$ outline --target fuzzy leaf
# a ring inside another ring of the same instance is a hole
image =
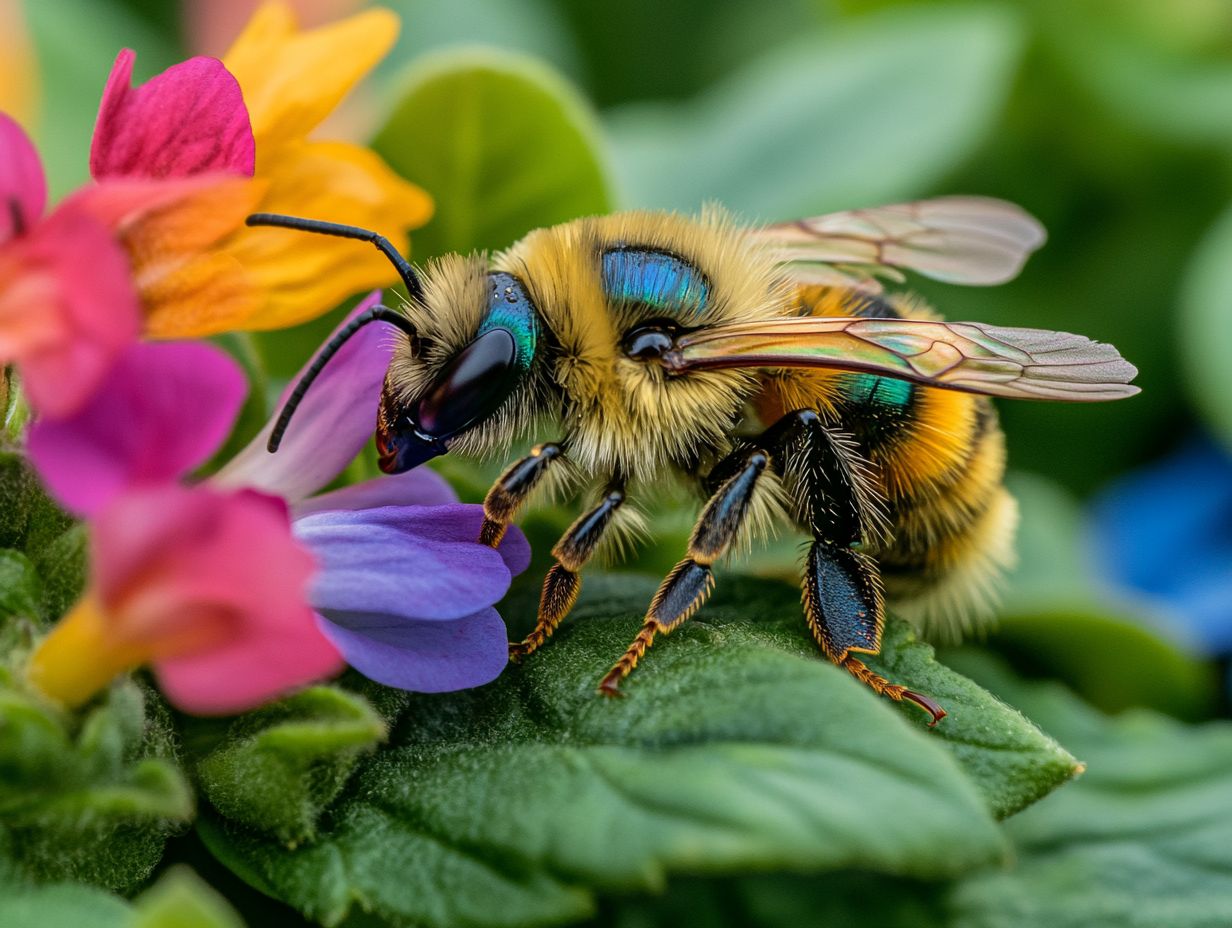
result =
[[[1024,684],[1014,680],[982,654],[962,655],[962,665],[1027,709],[1084,759],[1088,770],[1076,783],[1007,824],[1017,849],[1016,864],[1009,871],[991,871],[959,884],[950,902],[955,928],[1157,928],[1218,928],[1232,923],[1232,726],[1227,722],[1195,727],[1182,725],[1147,711],[1128,712],[1115,719],[1107,719],[1056,685]]]
[[[78,884],[63,883],[39,886],[6,883],[0,886],[0,924],[7,928],[129,928],[131,911],[127,903],[118,897],[94,888]]]
[[[155,702],[130,681],[118,682],[81,716],[66,716],[29,693],[6,671],[0,691],[0,854],[20,878],[38,883],[70,879],[120,891],[130,889],[146,877],[160,858],[167,835],[192,815],[192,796],[175,760],[169,721]]]
[[[228,817],[290,844],[312,837],[319,814],[338,794],[361,756],[373,750],[386,734],[385,723],[369,704],[360,697],[337,688],[320,686],[312,688],[236,719],[223,742],[201,761],[197,769],[203,790],[212,804]]]
[[[537,59],[493,48],[479,47],[425,55],[408,74],[395,110],[372,144],[397,172],[432,193],[437,210],[429,224],[415,234],[416,257],[506,247],[533,229],[610,209],[604,169],[600,159],[598,123],[579,93]]]
[[[645,104],[618,111],[608,123],[615,146],[614,163],[629,206],[693,211],[712,199],[752,220],[789,219],[831,209],[871,205],[917,195],[961,162],[991,131],[1010,87],[1021,46],[1021,24],[1004,8],[944,7],[925,10],[899,10],[873,17],[779,49],[730,78],[695,103]]]
[[[729,577],[701,615],[652,649],[627,685],[627,699],[610,701],[596,695],[596,682],[633,637],[655,584],[645,577],[595,575],[573,620],[550,645],[485,689],[415,699],[387,745],[361,764],[312,842],[291,850],[213,815],[198,823],[205,841],[220,859],[251,884],[330,926],[362,911],[396,925],[531,925],[576,918],[590,908],[593,891],[658,890],[671,872],[733,873],[753,867],[817,871],[854,866],[936,880],[1001,858],[1001,840],[983,796],[1003,789],[992,806],[1008,812],[1070,775],[1075,762],[1016,713],[931,660],[931,652],[896,625],[887,637],[886,671],[942,700],[952,714],[932,733],[917,710],[898,709],[823,660],[803,630],[797,591],[782,584]]]
[[[7,620],[14,618],[37,619],[40,614],[41,586],[36,569],[21,552],[9,549],[0,549],[0,628],[7,624]]]
[[[37,481],[22,455],[10,452],[0,452],[0,547],[19,547],[25,537],[35,497],[39,492]]]
[[[187,867],[178,866],[171,869],[137,900],[134,913],[128,928],[243,928],[243,922],[225,900]]]

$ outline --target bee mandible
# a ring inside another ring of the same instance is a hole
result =
[[[577,601],[583,568],[605,540],[618,539],[639,528],[638,501],[667,480],[684,481],[705,499],[684,557],[661,583],[635,639],[598,685],[613,696],[656,638],[677,628],[700,608],[713,588],[715,562],[770,526],[793,523],[811,538],[803,563],[803,611],[809,628],[825,656],[880,694],[921,706],[936,724],[946,713],[933,699],[880,676],[856,656],[879,653],[887,598],[901,614],[927,628],[953,631],[974,623],[1001,568],[1011,559],[1017,506],[1002,484],[1006,453],[991,396],[1083,402],[1130,397],[1136,369],[1111,346],[1067,333],[942,320],[918,298],[884,288],[910,271],[955,284],[990,285],[1010,280],[1045,238],[1041,224],[1014,204],[978,197],[942,198],[749,228],[713,209],[697,217],[642,211],[587,218],[537,230],[497,255],[445,256],[419,272],[377,233],[331,223],[262,213],[248,222],[369,241],[391,259],[409,293],[403,310],[377,306],[356,317],[325,346],[289,396],[268,444],[275,451],[300,399],[323,367],[358,328],[380,320],[403,333],[385,379],[375,430],[382,471],[400,473],[447,452],[491,456],[521,440],[553,437],[505,469],[486,496],[481,541],[494,547],[531,494],[554,474],[582,474],[593,500],[555,545],[532,632],[511,646],[511,659],[523,659],[547,641]]]

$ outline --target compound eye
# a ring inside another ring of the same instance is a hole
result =
[[[636,360],[646,361],[659,359],[672,348],[677,331],[676,327],[666,323],[650,323],[638,327],[629,331],[622,341],[622,350],[629,357]]]
[[[463,431],[492,414],[516,388],[522,373],[516,365],[516,347],[513,335],[507,330],[497,328],[480,335],[453,358],[430,389],[419,401],[415,415],[417,430],[426,437],[445,439]]]

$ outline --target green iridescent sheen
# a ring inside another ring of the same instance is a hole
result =
[[[855,374],[845,378],[844,392],[851,401],[859,403],[866,403],[897,408],[904,408],[910,403],[914,389],[914,385],[907,381],[870,374]]]
[[[493,329],[504,329],[512,335],[515,343],[515,364],[522,373],[529,371],[536,353],[540,326],[538,315],[520,283],[510,275],[493,274],[494,289],[490,300],[488,313],[476,334],[481,335]]]

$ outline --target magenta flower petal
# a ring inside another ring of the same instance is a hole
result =
[[[148,655],[165,693],[179,708],[198,713],[238,712],[339,670],[342,662],[334,646],[321,634],[304,594],[314,567],[313,558],[292,538],[285,503],[253,492],[221,493],[207,486],[187,488],[168,484],[126,494],[104,510],[93,524],[93,585],[111,623],[114,642],[131,652]]]
[[[438,506],[457,502],[458,498],[450,485],[437,473],[426,467],[421,467],[397,475],[383,476],[309,498],[295,505],[293,511],[296,517],[327,510],[353,510],[379,508],[386,506]]]
[[[334,479],[369,441],[374,431],[381,390],[397,336],[388,326],[378,323],[362,328],[333,358],[304,397],[276,454],[270,454],[266,447],[274,422],[270,421],[254,440],[214,477],[216,482],[229,486],[248,486],[282,496],[295,504]],[[349,320],[378,302],[380,294],[376,291],[361,302],[345,321]],[[279,412],[299,374],[277,404]]]
[[[227,436],[243,401],[248,386],[239,366],[220,350],[202,343],[137,343],[128,349],[84,406],[72,415],[61,419],[41,418],[31,428],[28,440],[31,459],[50,492],[69,510],[81,516],[94,513],[126,489],[175,480],[205,462]]]
[[[483,685],[496,678],[507,664],[508,644],[505,624],[494,609],[488,608],[453,621],[403,622],[386,627],[356,631],[339,626],[325,619],[320,620],[321,630],[344,655],[349,664],[369,678],[388,686],[420,692],[446,692]]]
[[[46,181],[37,152],[29,138],[18,124],[4,113],[0,113],[0,244],[26,231],[40,219],[45,208],[47,195]]]
[[[27,395],[40,415],[67,416],[76,411],[97,386],[121,353],[137,338],[141,320],[138,299],[131,280],[127,256],[104,225],[72,205],[61,207],[25,237],[12,243],[6,260],[0,254],[0,359],[15,359],[20,366]],[[28,332],[36,321],[40,330],[38,336],[21,336],[22,327]]]
[[[125,49],[118,55],[103,93],[90,154],[90,172],[95,179],[120,176],[163,178],[180,177],[221,170],[251,176],[255,166],[255,145],[249,118],[238,82],[219,60],[200,56],[175,65],[136,89],[130,85],[135,52]]]
[[[356,629],[394,625],[404,618],[454,620],[497,603],[507,590],[512,576],[501,553],[477,543],[479,521],[471,516],[479,507],[456,504],[437,507],[387,507],[369,510],[320,512],[295,520],[295,535],[311,550],[321,566],[311,588],[310,599],[318,611],[337,624]]]

